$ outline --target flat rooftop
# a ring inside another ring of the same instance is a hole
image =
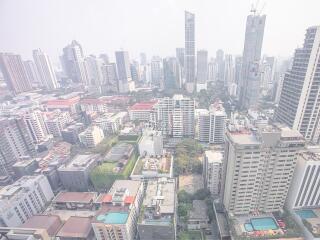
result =
[[[33,216],[20,226],[22,228],[28,228],[45,229],[48,233],[51,236],[55,236],[58,231],[61,227],[62,226],[62,222],[59,216],[55,215],[36,215],[34,216]]]
[[[70,238],[76,238],[87,239],[90,234],[91,230],[92,232],[91,218],[81,217],[70,217],[65,223],[60,230],[57,235],[57,237]]]
[[[125,159],[129,159],[133,151],[133,147],[131,144],[125,143],[118,143],[114,146],[113,146],[106,156],[105,159],[107,161],[113,162],[118,161]]]
[[[168,154],[163,156],[157,157],[153,157],[147,156],[143,157],[139,157],[137,161],[133,170],[132,175],[142,175],[147,174],[151,172],[153,172],[161,174],[170,174],[173,159],[172,155]]]
[[[221,165],[223,158],[223,152],[219,151],[210,150],[206,151],[205,150],[205,155],[208,160],[209,163],[220,163]]]
[[[59,170],[68,171],[68,170],[70,171],[83,170],[87,168],[92,162],[96,161],[99,157],[99,155],[97,154],[85,154],[81,155],[77,155],[66,165],[62,165],[59,169]]]
[[[57,196],[54,198],[53,202],[66,203],[74,202],[79,203],[89,203],[94,202],[97,196],[98,195],[94,192],[59,192]]]

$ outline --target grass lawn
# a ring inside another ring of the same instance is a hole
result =
[[[181,240],[204,240],[204,238],[201,232],[199,231],[187,231],[185,232],[181,232],[179,235],[178,239]]]
[[[115,162],[108,162],[104,163],[92,170],[90,174],[90,178],[94,186],[97,191],[105,191],[107,190],[111,187],[115,180],[124,179],[128,179],[131,173],[135,163],[138,157],[138,155],[135,150],[134,152],[120,173],[115,173],[112,171],[114,167],[116,167],[117,163]]]

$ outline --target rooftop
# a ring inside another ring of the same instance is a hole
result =
[[[105,158],[108,161],[118,161],[124,159],[129,159],[129,158],[131,155],[133,150],[133,146],[131,144],[120,142],[122,143],[118,143],[114,146],[111,149],[108,153]]]
[[[140,157],[137,161],[133,170],[132,175],[140,175],[149,174],[152,172],[160,174],[170,174],[173,159],[172,155],[169,154],[157,157],[146,156],[144,157]]]
[[[53,202],[58,202],[62,203],[75,202],[80,203],[78,202],[85,203],[90,203],[94,201],[96,199],[97,195],[95,192],[59,192],[57,196],[54,198]]]
[[[129,111],[150,110],[152,110],[154,105],[157,103],[157,100],[152,100],[154,101],[144,102],[136,103],[130,107],[129,106]]]
[[[68,171],[76,171],[76,170],[80,171],[85,169],[100,157],[99,156],[98,154],[85,154],[83,155],[77,155],[67,164],[60,167],[59,170]]]
[[[60,230],[57,235],[57,237],[72,238],[78,238],[87,239],[89,235],[92,230],[91,222],[91,218],[81,217],[70,217],[63,226]]]
[[[53,215],[35,215],[29,219],[23,224],[19,227],[24,228],[28,228],[45,229],[50,236],[55,236],[55,235],[58,231],[62,225],[62,222],[59,216]]]
[[[208,160],[209,163],[220,163],[221,165],[223,158],[223,153],[221,151],[207,150],[209,151],[205,151],[205,155]]]

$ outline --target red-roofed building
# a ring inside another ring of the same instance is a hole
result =
[[[101,98],[88,98],[84,99],[81,99],[80,104],[81,110],[91,112],[97,112],[104,113],[108,111],[107,108],[108,100],[105,100]]]
[[[154,106],[158,101],[157,100],[153,100],[153,101],[137,103],[130,107],[129,106],[128,112],[129,110],[129,116],[131,121],[137,120],[142,121],[149,121],[150,119],[150,114],[153,112]]]
[[[74,96],[76,97],[72,97],[64,99],[60,99],[48,100],[45,104],[46,107],[48,111],[52,111],[58,109],[62,111],[67,111],[73,114],[76,113],[76,107],[80,100],[80,97],[78,96]]]

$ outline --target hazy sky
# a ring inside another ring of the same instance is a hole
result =
[[[0,51],[8,51],[22,54],[24,58],[30,58],[32,49],[39,48],[48,53],[54,62],[58,62],[58,56],[62,53],[62,48],[74,39],[78,40],[82,46],[86,54],[97,54],[105,52],[113,57],[115,50],[122,49],[128,50],[131,58],[137,58],[140,52],[146,52],[148,57],[155,55],[167,56],[175,54],[175,47],[184,47],[184,9],[196,13],[196,49],[208,49],[209,56],[213,56],[216,50],[220,48],[231,54],[242,54],[246,17],[251,9],[252,0],[0,0]],[[320,0],[260,0],[260,9],[265,1],[263,12],[267,15],[263,48],[263,52],[270,55],[281,56],[292,55],[295,48],[302,45],[306,27],[320,24]]]

